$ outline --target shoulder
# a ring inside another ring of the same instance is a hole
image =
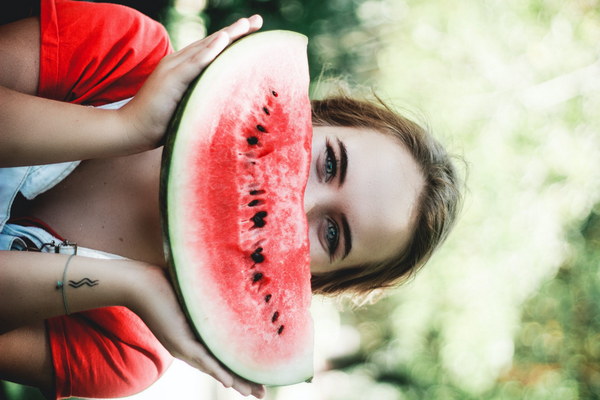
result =
[[[32,17],[4,25],[0,25],[0,85],[18,91],[29,94],[35,94],[37,89],[39,74],[39,22],[37,18]]]
[[[41,0],[40,26],[41,38],[39,95],[59,100],[91,105],[99,105],[133,96],[163,57],[173,51],[165,28],[159,23],[135,10],[122,5],[64,0]]]

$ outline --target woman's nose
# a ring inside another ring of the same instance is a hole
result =
[[[312,195],[311,197],[310,181],[310,179],[305,188],[303,202],[304,200],[304,210],[307,215],[310,212],[314,205],[314,201]]]
[[[326,207],[332,200],[332,195],[327,185],[320,184],[314,180],[309,179],[305,189],[304,198],[304,210],[307,215],[314,213],[320,208]]]
[[[317,203],[317,198],[318,194],[316,190],[316,186],[313,184],[311,179],[309,179],[305,188],[304,197],[304,210],[307,215],[314,209]]]

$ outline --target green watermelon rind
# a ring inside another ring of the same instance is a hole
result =
[[[186,112],[186,107],[194,91],[203,77],[210,75],[212,70],[217,68],[224,59],[229,58],[229,61],[236,58],[236,52],[241,43],[247,44],[253,40],[285,40],[301,40],[306,47],[307,37],[294,32],[284,31],[268,31],[251,35],[233,44],[206,69],[192,84],[185,95],[172,119],[170,126],[167,132],[161,171],[161,185],[160,190],[161,210],[163,225],[165,252],[168,261],[169,269],[177,295],[188,320],[193,321],[193,316],[185,301],[185,296],[179,283],[180,277],[177,270],[174,266],[175,262],[172,249],[177,247],[177,242],[172,236],[168,227],[169,215],[169,201],[168,190],[171,170],[172,158],[177,132]],[[263,375],[251,373],[249,376],[249,371],[239,370],[236,365],[229,360],[226,364],[234,372],[247,379],[257,382],[270,385],[285,385],[310,380],[313,374],[311,361],[310,368],[302,367],[305,371],[294,371],[290,374],[278,376],[271,371]],[[201,334],[193,322],[191,326],[199,341],[204,342]],[[312,361],[312,347],[310,351]]]

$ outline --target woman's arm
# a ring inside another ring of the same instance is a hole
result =
[[[0,334],[0,347],[2,351],[0,358],[0,379],[36,387],[49,399],[53,399],[54,376],[52,362],[51,351],[43,320],[28,326],[21,327],[4,334]]]
[[[134,153],[137,148],[131,143],[126,124],[118,117],[118,113],[114,111],[98,109],[50,100],[28,95],[0,86],[0,132],[1,136],[0,157],[0,167],[44,164],[58,162],[123,155]]]
[[[16,328],[49,318],[65,314],[65,306],[61,290],[65,291],[68,309],[72,313],[102,307],[118,305],[133,306],[136,302],[136,286],[142,281],[147,281],[156,274],[153,267],[136,261],[122,260],[107,260],[79,257],[73,257],[69,263],[67,278],[76,282],[86,278],[92,281],[97,281],[98,285],[74,288],[65,283],[62,289],[56,289],[57,282],[62,281],[68,256],[63,254],[49,254],[34,252],[0,251],[0,333],[4,333]]]
[[[49,254],[30,252],[18,252],[0,251],[0,343],[10,340],[38,340],[43,336],[24,337],[20,335],[32,333],[30,328],[46,318],[65,314],[64,289],[67,307],[71,313],[102,307],[118,305],[128,307],[141,318],[167,350],[175,357],[212,376],[227,387],[232,387],[243,395],[253,394],[258,397],[264,395],[264,387],[243,380],[220,365],[196,339],[187,322],[170,283],[160,268],[132,260],[103,260],[75,256],[71,258],[62,290],[56,288],[57,281],[61,281],[69,256],[61,254]],[[39,367],[47,366],[46,358],[40,357]],[[77,283],[86,282],[80,285],[69,286],[70,281]],[[8,361],[4,358],[0,366]],[[16,364],[20,358],[14,357]],[[29,378],[22,376],[21,381]],[[0,369],[0,374],[7,372]]]
[[[39,66],[39,44],[33,43],[40,38],[35,33],[39,26],[35,19],[6,25],[0,28],[0,94],[0,167],[18,166],[127,155],[157,147],[163,136],[171,116],[191,81],[221,52],[235,40],[259,29],[262,25],[262,20],[258,15],[248,19],[244,18],[229,26],[177,52],[167,56],[160,62],[133,100],[120,110],[105,110],[53,101],[32,96],[32,85],[27,82],[37,82],[40,71],[27,67],[31,64]]]

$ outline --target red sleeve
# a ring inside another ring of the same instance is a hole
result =
[[[120,5],[64,0],[41,0],[40,24],[41,28],[40,79],[38,90],[38,96],[64,101],[96,106],[132,97],[138,90],[161,59],[172,51],[168,35],[164,27],[157,22],[130,8]]]
[[[46,324],[55,372],[56,399],[72,397],[112,398],[132,395],[145,389],[157,380],[171,363],[171,357],[136,314],[123,307],[108,307],[47,320]]]

